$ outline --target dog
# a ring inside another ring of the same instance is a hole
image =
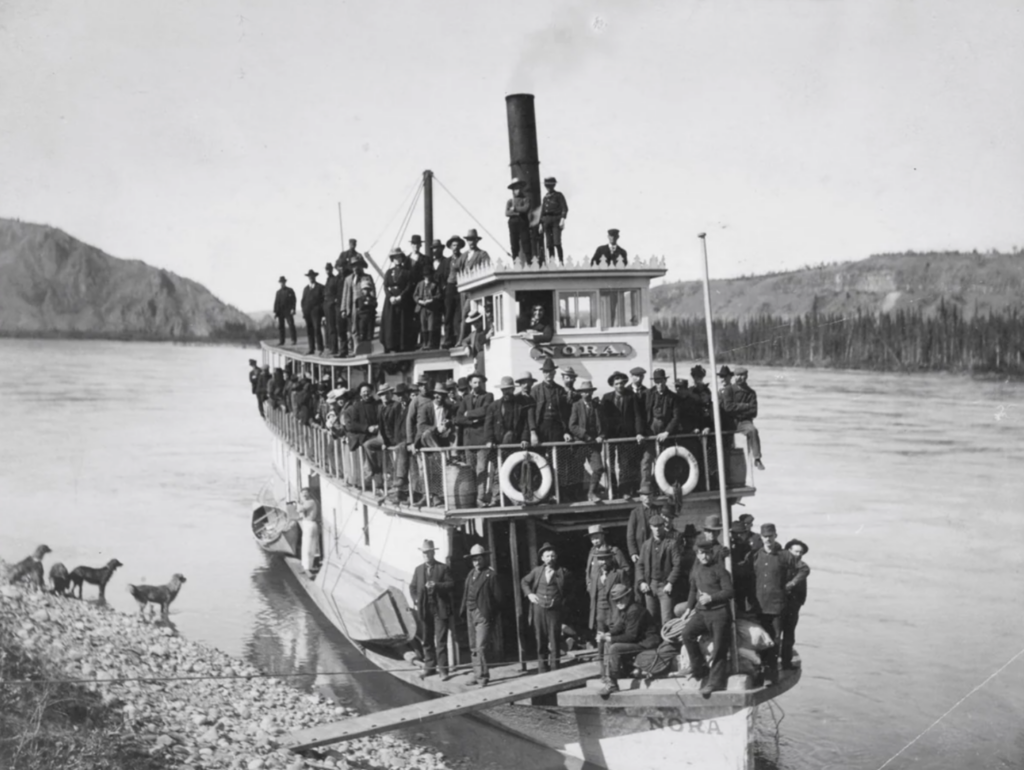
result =
[[[117,568],[123,566],[121,562],[115,558],[110,560],[103,568],[94,568],[83,566],[78,566],[71,572],[69,577],[72,584],[71,595],[74,596],[74,591],[77,587],[79,600],[83,598],[83,581],[99,586],[99,599],[105,602],[105,588],[110,579]]]
[[[175,573],[167,585],[157,586],[128,584],[127,589],[139,604],[140,614],[144,617],[147,603],[159,604],[162,617],[168,618],[169,607],[176,597],[186,579],[181,573]]]
[[[49,575],[52,588],[50,593],[60,596],[66,596],[70,585],[70,577],[67,569],[62,562],[58,562],[52,565]]]
[[[45,590],[44,573],[42,561],[45,554],[50,553],[51,549],[46,544],[38,546],[31,556],[27,557],[10,568],[8,575],[9,582],[13,584],[27,577],[34,579],[40,590]]]

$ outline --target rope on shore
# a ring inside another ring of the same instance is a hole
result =
[[[928,732],[937,725],[965,701],[1012,664],[1015,661],[1024,654],[1024,647],[1004,664],[966,694],[955,703],[945,712],[889,759],[879,766],[878,770],[882,770],[902,754]]]

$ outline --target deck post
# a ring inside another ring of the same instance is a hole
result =
[[[497,555],[496,545],[496,541],[494,533],[494,522],[490,520],[485,520],[485,526],[487,541],[487,547],[493,556]],[[500,622],[495,625],[494,632],[494,643],[498,649],[504,651],[503,634],[503,628]]]
[[[509,540],[511,559],[516,628],[517,644],[520,667],[521,671],[526,672],[526,663],[523,645],[522,622],[522,597],[520,585],[521,579],[521,572],[519,562],[519,555],[517,529],[518,523],[515,519],[509,519]]]
[[[561,493],[559,481],[558,464],[558,446],[552,446],[552,455],[553,477],[556,503],[561,503]]]

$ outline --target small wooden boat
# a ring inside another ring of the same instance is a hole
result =
[[[265,505],[260,505],[254,509],[252,520],[252,530],[254,538],[261,549],[269,553],[295,557],[299,556],[300,531],[297,520],[286,511],[279,508]]]

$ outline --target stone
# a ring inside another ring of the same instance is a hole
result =
[[[156,743],[159,748],[164,748],[170,746],[174,744],[174,739],[167,735],[162,733],[157,739]]]
[[[200,736],[199,740],[204,743],[214,743],[218,740],[219,736],[215,728],[211,727]]]
[[[262,770],[265,766],[264,760],[260,758],[256,758],[248,762],[246,766],[246,770]]]

